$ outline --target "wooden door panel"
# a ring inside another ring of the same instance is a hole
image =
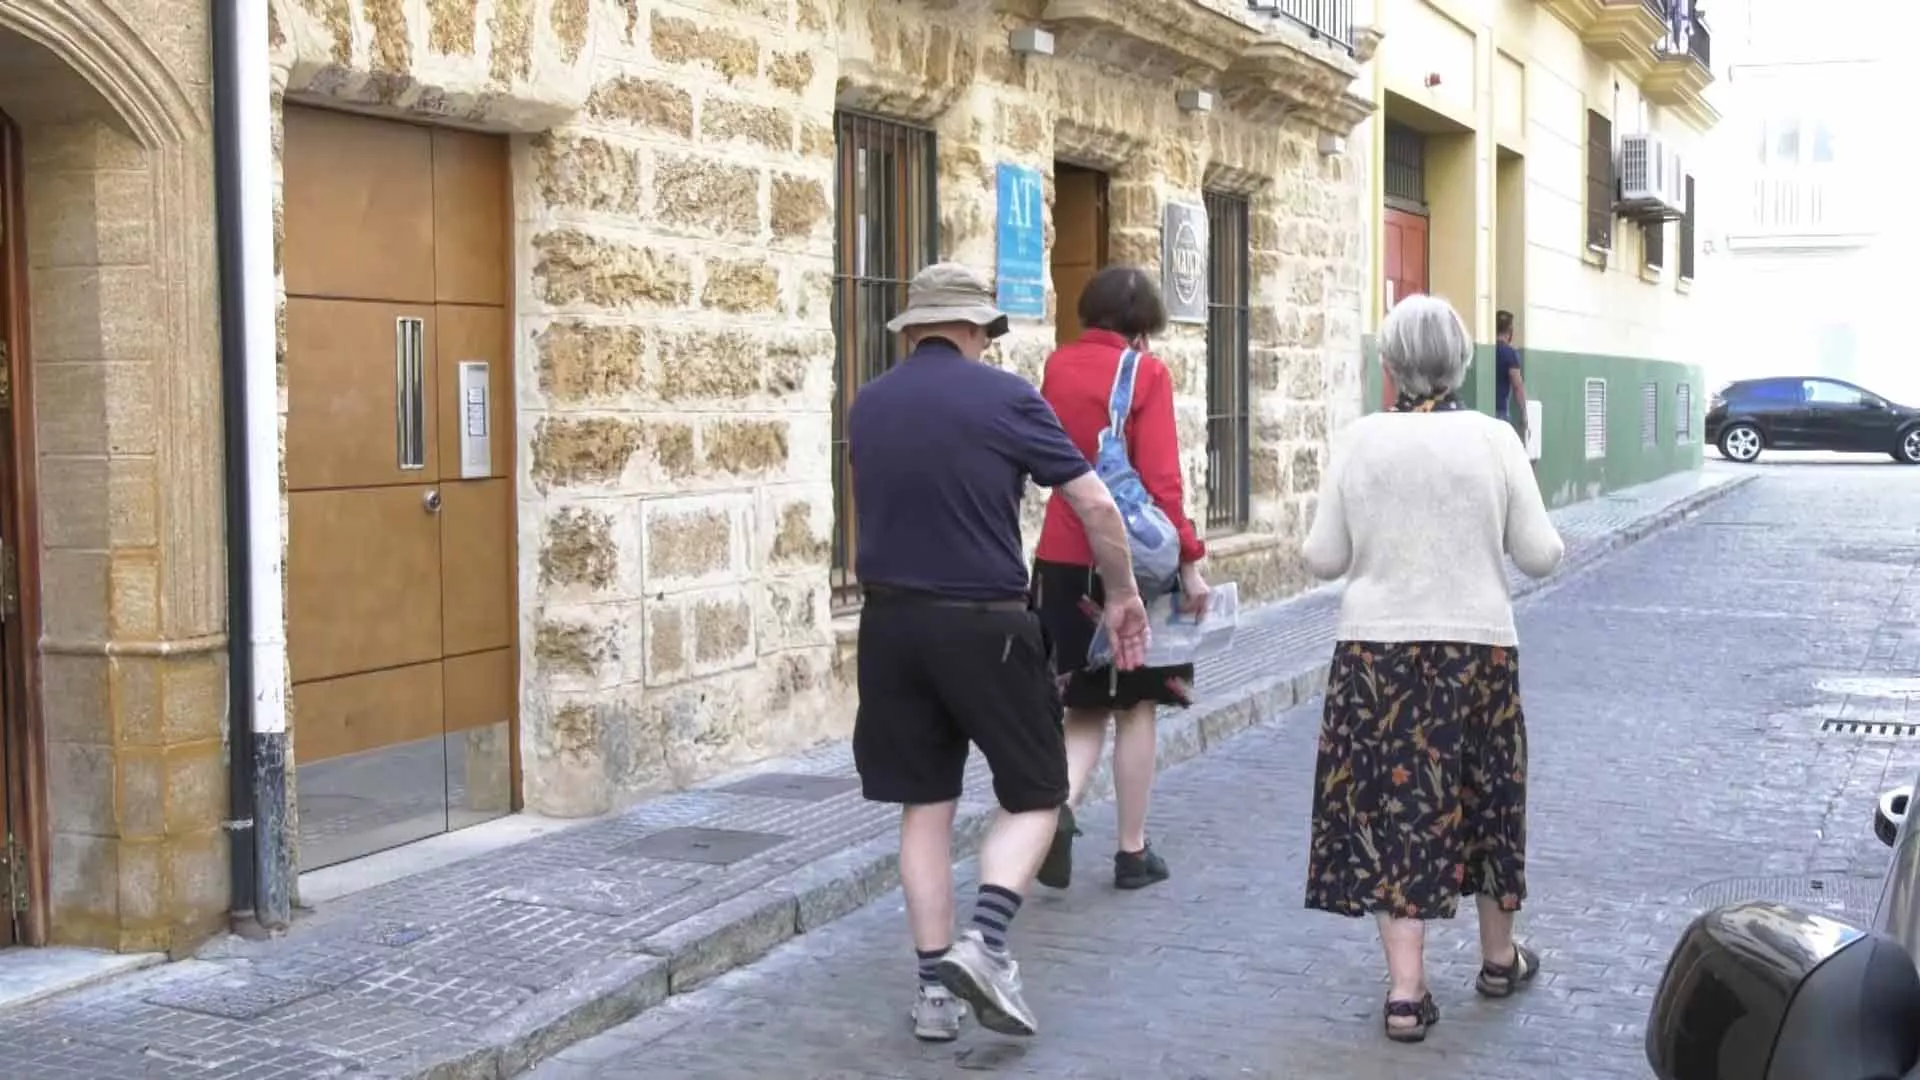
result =
[[[433,309],[374,302],[289,298],[286,305],[288,416],[285,442],[289,491],[431,482],[439,478],[436,335]],[[424,337],[420,377],[423,464],[418,470],[401,468],[401,320],[418,320]]]
[[[509,299],[510,191],[506,141],[496,136],[436,128],[432,135],[435,299],[444,302],[505,305]]]
[[[293,680],[302,682],[438,659],[442,654],[442,598],[440,517],[426,506],[433,484],[332,491],[293,492],[289,496],[288,620],[289,656]]]
[[[489,433],[491,477],[509,476],[515,437],[510,360],[508,356],[508,318],[504,308],[442,305],[437,308],[435,321],[436,387],[439,475],[449,485],[463,479],[462,437],[471,419],[465,390],[460,378],[460,363],[467,361],[487,361],[489,386],[485,422]]]
[[[296,755],[302,765],[441,735],[445,713],[444,688],[447,684],[441,661],[430,662],[298,684],[293,689]]]
[[[445,730],[450,733],[510,722],[516,710],[517,673],[512,648],[502,648],[450,658],[444,661],[445,693]]]
[[[428,128],[290,105],[284,111],[283,261],[287,294],[430,303],[435,299],[434,177],[432,133]]]
[[[445,655],[452,656],[511,645],[514,639],[514,568],[512,564],[515,513],[511,480],[505,479],[448,483],[441,486],[440,537],[440,572],[443,578],[441,623]]]
[[[1077,306],[1085,285],[1103,265],[1106,230],[1102,204],[1103,176],[1097,172],[1057,168],[1054,211],[1055,235],[1050,267],[1056,296],[1056,340],[1062,344],[1076,340],[1084,330],[1078,316]]]

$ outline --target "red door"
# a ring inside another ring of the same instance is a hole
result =
[[[1385,210],[1383,263],[1384,309],[1389,310],[1402,298],[1412,294],[1428,292],[1428,220],[1425,216],[1390,208]],[[1382,409],[1391,408],[1396,393],[1391,380],[1382,374]]]

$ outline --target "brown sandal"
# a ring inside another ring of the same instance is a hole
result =
[[[1539,957],[1533,951],[1516,943],[1516,958],[1511,965],[1498,965],[1488,962],[1484,964],[1476,980],[1476,992],[1490,998],[1506,998],[1521,990],[1538,974],[1540,967]]]
[[[1429,1028],[1439,1020],[1441,1014],[1429,992],[1417,1001],[1389,999],[1385,1004],[1383,1022],[1385,1035],[1389,1040],[1405,1043],[1418,1043],[1425,1040]],[[1411,1019],[1413,1023],[1396,1025],[1395,1019]]]

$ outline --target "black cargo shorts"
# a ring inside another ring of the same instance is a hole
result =
[[[1068,793],[1062,710],[1048,641],[1038,616],[1022,601],[972,602],[870,587],[860,618],[857,659],[859,700],[852,749],[866,799],[908,805],[938,804],[960,798],[970,742],[980,748],[991,770],[996,798],[1005,810],[1016,813],[1058,808]]]

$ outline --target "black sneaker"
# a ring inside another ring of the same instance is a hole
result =
[[[1125,890],[1140,889],[1167,880],[1170,876],[1170,870],[1166,862],[1149,845],[1138,852],[1118,852],[1115,856],[1115,888]]]
[[[1072,868],[1073,838],[1080,834],[1072,807],[1063,805],[1060,809],[1055,836],[1047,854],[1037,874],[1038,883],[1049,888],[1066,889],[1070,886]]]

